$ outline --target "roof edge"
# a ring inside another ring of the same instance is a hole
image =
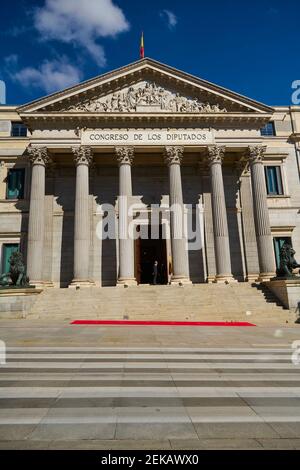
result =
[[[247,105],[247,103],[251,106],[256,106],[267,112],[274,112],[274,108],[265,104],[250,98],[246,96],[228,89],[222,86],[200,78],[196,76],[170,66],[150,58],[146,57],[135,61],[92,78],[81,82],[72,86],[37,99],[33,101],[17,107],[17,112],[26,112],[26,109],[39,103],[44,105],[52,99],[59,99],[60,96],[76,91],[84,86],[88,86],[102,79],[106,79],[125,70],[131,71],[130,70],[139,65],[150,65],[158,68],[163,69],[167,72],[175,74],[178,76],[195,83],[199,85],[207,86],[211,89],[220,92],[224,92],[229,97],[233,99],[242,99]]]

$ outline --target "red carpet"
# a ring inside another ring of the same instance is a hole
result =
[[[227,327],[238,326],[236,327],[245,326],[257,326],[247,322],[227,321],[229,322],[206,322],[184,321],[148,321],[112,320],[76,320],[70,323],[72,324],[79,325],[136,325],[159,326],[218,326]]]

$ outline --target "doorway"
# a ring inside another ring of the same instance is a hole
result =
[[[161,224],[158,231],[159,238],[155,239],[151,239],[151,228],[148,224],[148,238],[137,238],[135,246],[135,273],[138,284],[153,284],[153,265],[156,260],[158,263],[158,267],[157,284],[168,284],[168,273],[167,258],[166,241],[163,237],[163,228]],[[140,231],[140,227],[138,227],[138,231]]]

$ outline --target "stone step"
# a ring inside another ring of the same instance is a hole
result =
[[[253,321],[257,319],[261,322],[268,322],[275,318],[284,323],[287,319],[292,320],[288,312],[278,305],[278,301],[264,289],[248,283],[237,283],[229,285],[213,284],[202,284],[182,287],[176,286],[142,286],[126,288],[114,287],[74,289],[65,289],[49,288],[39,295],[37,300],[29,312],[28,318],[81,319],[100,319],[115,320],[127,318],[133,320],[146,319],[166,320],[225,321],[235,320],[244,321]],[[245,313],[251,311],[251,316]]]

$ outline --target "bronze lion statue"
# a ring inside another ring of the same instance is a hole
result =
[[[12,253],[9,259],[10,269],[9,267],[9,272],[4,274],[0,276],[0,286],[5,287],[15,286],[16,287],[29,287],[29,279],[26,273],[25,263],[24,265],[22,253],[17,251]]]
[[[280,265],[278,270],[277,271],[277,276],[280,277],[284,277],[289,278],[294,277],[293,270],[297,268],[300,268],[300,264],[298,264],[294,257],[295,253],[294,249],[292,247],[289,243],[285,242],[281,248],[280,251]]]

